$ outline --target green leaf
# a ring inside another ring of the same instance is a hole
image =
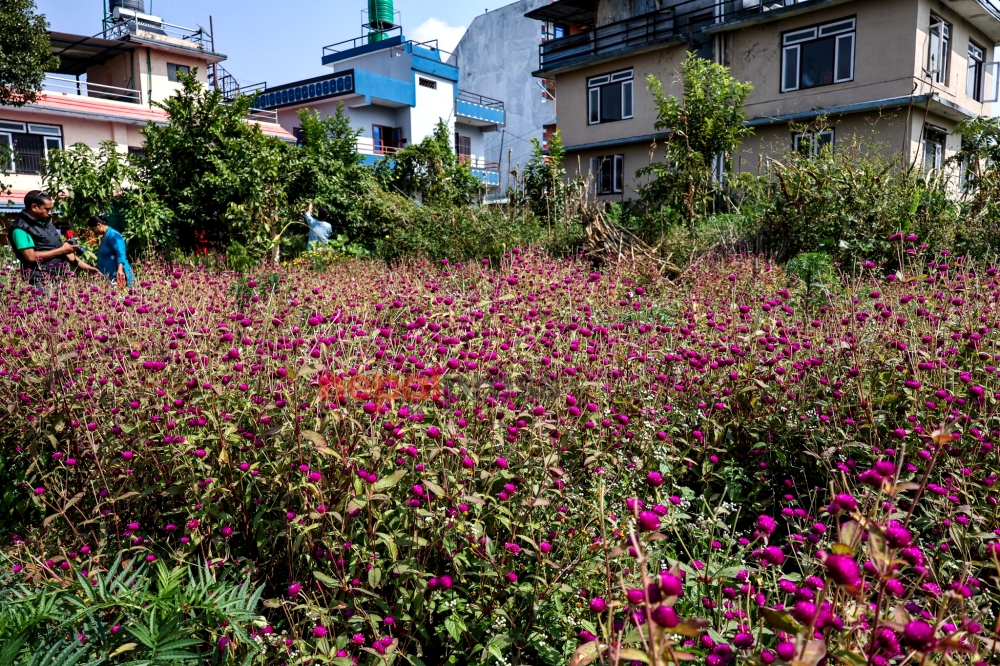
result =
[[[374,589],[378,588],[381,582],[382,577],[382,573],[380,569],[374,567],[368,571],[368,581],[371,588]]]
[[[313,571],[312,574],[314,578],[327,586],[331,588],[335,588],[339,586],[339,583],[334,579],[328,575],[322,572],[318,571]]]
[[[373,490],[377,492],[391,488],[395,486],[408,474],[408,470],[402,469],[403,470],[398,470],[389,476],[379,479],[374,486]]]

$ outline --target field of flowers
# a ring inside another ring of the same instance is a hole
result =
[[[1000,280],[997,269],[923,251],[899,240],[905,267],[892,274],[868,264],[824,290],[809,289],[763,258],[729,258],[698,262],[673,284],[643,265],[594,266],[515,250],[498,264],[344,262],[327,270],[265,269],[250,278],[151,264],[138,267],[138,285],[125,295],[81,279],[50,298],[36,297],[11,275],[3,277],[0,349],[0,656],[48,649],[112,663],[141,663],[526,664],[844,664],[848,666],[992,662],[998,633],[998,396]]]

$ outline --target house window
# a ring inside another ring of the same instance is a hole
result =
[[[929,27],[928,58],[927,71],[935,82],[947,85],[949,63],[951,26],[941,18],[932,14]]]
[[[985,68],[985,50],[981,47],[970,41],[968,51],[967,96],[972,99],[978,102],[983,102],[983,95]]]
[[[35,175],[40,174],[45,160],[53,150],[62,149],[62,129],[58,126],[4,121],[0,121],[0,155],[7,170],[11,173]]]
[[[794,151],[802,153],[815,155],[820,153],[823,149],[828,147],[832,150],[834,142],[834,129],[828,129],[817,132],[801,133],[793,133],[793,147]]]
[[[394,153],[402,147],[402,129],[378,125],[373,125],[373,144],[375,154],[385,155]]]
[[[633,118],[633,70],[629,69],[588,79],[588,124],[597,124]]]
[[[179,82],[179,74],[182,74],[186,76],[190,76],[190,67],[185,65],[181,65],[170,63],[167,64],[168,75],[168,79],[173,82]]]
[[[928,126],[924,129],[923,142],[924,155],[923,164],[923,169],[925,173],[930,173],[941,169],[943,162],[947,135],[946,131],[940,128],[932,126]]]
[[[555,22],[546,22],[543,27],[543,41],[551,41],[555,39],[559,39],[570,34],[570,30],[567,24]]]
[[[471,161],[471,137],[460,135],[456,133],[455,142],[457,154],[461,163],[466,163]]]
[[[787,92],[846,82],[854,80],[856,19],[852,18],[814,27],[787,32],[782,35],[782,92]]]
[[[418,82],[421,87],[432,89],[437,89],[437,82],[432,80],[421,77],[419,77]]]
[[[624,168],[624,155],[610,155],[591,158],[591,174],[595,178],[596,194],[601,195],[617,194],[623,192]]]

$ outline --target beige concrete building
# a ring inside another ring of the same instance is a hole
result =
[[[541,45],[537,75],[556,90],[557,124],[567,150],[570,177],[591,176],[596,195],[610,200],[635,198],[636,170],[654,160],[653,143],[665,137],[654,128],[656,109],[644,79],[651,74],[662,80],[666,94],[681,95],[683,89],[677,69],[690,50],[729,67],[734,77],[754,85],[745,110],[754,134],[733,158],[736,171],[757,170],[763,159],[794,149],[815,151],[829,144],[835,150],[853,139],[903,157],[920,168],[937,171],[960,148],[961,138],[953,130],[962,119],[991,113],[991,103],[997,101],[998,67],[992,56],[1000,39],[1000,0],[558,0],[525,15],[546,23],[546,34],[553,36]],[[828,122],[813,133],[796,132],[794,128],[814,123],[824,117]]]

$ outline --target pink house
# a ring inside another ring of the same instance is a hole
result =
[[[44,160],[50,151],[81,143],[96,148],[103,142],[113,141],[121,153],[143,151],[143,138],[139,131],[149,122],[166,123],[169,116],[151,103],[169,98],[180,86],[178,73],[191,73],[208,86],[223,81],[224,72],[217,65],[227,57],[214,51],[209,35],[203,30],[191,30],[168,24],[156,17],[117,9],[105,22],[105,36],[91,37],[60,33],[50,33],[52,53],[60,57],[60,67],[46,77],[43,93],[36,102],[21,108],[0,107],[0,144],[11,149],[12,159],[5,166],[9,176],[0,180],[11,187],[11,193],[0,198],[0,212],[19,212],[25,193],[41,187],[41,172]],[[279,125],[276,112],[260,111],[248,116],[248,122],[257,122],[265,133],[293,143],[296,137]]]

